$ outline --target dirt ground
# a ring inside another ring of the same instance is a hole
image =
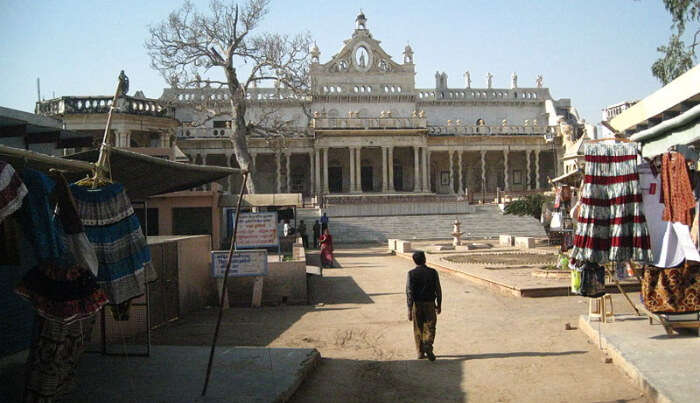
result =
[[[604,354],[580,330],[565,330],[565,323],[577,324],[578,316],[587,310],[587,299],[580,297],[521,298],[497,294],[475,285],[457,274],[440,272],[444,298],[442,314],[438,318],[435,352],[438,361],[416,360],[411,325],[408,320],[404,293],[406,272],[413,267],[409,261],[387,254],[384,247],[341,249],[335,253],[339,268],[324,270],[324,277],[312,277],[310,281],[311,305],[232,309],[225,312],[219,341],[221,345],[238,345],[318,348],[323,358],[321,364],[304,382],[293,397],[293,402],[346,401],[436,401],[541,402],[560,401],[583,402],[643,402],[648,400],[615,365],[603,363]],[[154,343],[207,345],[210,341],[217,310],[210,309],[158,329],[153,336]],[[616,313],[632,311],[617,294],[614,298]]]

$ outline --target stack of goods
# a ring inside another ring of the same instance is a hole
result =
[[[99,267],[97,281],[108,296],[110,304],[122,304],[144,294],[146,274],[149,280],[155,279],[151,262],[150,252],[138,220],[123,186],[117,182],[93,189],[75,184],[71,185],[71,191],[77,203],[77,208],[88,238],[96,251]]]
[[[660,173],[654,162],[640,165],[640,179],[642,183],[644,208],[648,223],[654,258],[649,266],[645,268],[642,280],[642,298],[648,310],[655,313],[682,314],[700,311],[700,255],[693,239],[693,232],[697,233],[697,225],[691,230],[691,224],[697,220],[697,207],[695,193],[700,191],[700,186],[693,187],[686,159],[681,153],[671,152],[661,156]]]
[[[74,384],[73,378],[79,357],[90,337],[95,315],[108,301],[98,285],[94,273],[97,268],[94,252],[87,239],[65,179],[59,173],[54,174],[54,180],[37,171],[26,169],[22,173],[22,179],[28,190],[22,208],[19,212],[24,236],[33,248],[36,264],[25,276],[16,288],[16,292],[30,301],[37,312],[36,321],[37,330],[31,344],[27,365],[27,374],[25,396],[25,401],[50,401],[70,391]],[[56,210],[52,209],[49,201],[54,196],[57,200]]]
[[[599,297],[605,294],[603,263],[633,260],[646,263],[651,260],[650,240],[642,207],[642,198],[636,161],[637,157],[636,145],[631,143],[594,143],[584,145],[585,163],[584,178],[579,201],[577,226],[575,231],[574,244],[571,255],[575,270],[580,271],[580,294],[592,297]]]

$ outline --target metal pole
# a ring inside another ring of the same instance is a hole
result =
[[[230,270],[237,234],[241,203],[246,186],[249,173],[248,171],[243,171],[243,182],[240,191],[239,197],[236,208],[236,217],[227,262],[226,269],[224,275],[217,322],[216,325],[209,357],[205,381],[201,396],[205,396],[210,378],[218,335],[222,318],[226,293],[227,280]]]

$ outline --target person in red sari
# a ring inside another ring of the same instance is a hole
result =
[[[320,249],[321,267],[333,267],[333,241],[328,228],[326,228],[319,239]]]

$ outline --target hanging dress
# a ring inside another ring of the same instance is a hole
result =
[[[33,248],[34,256],[37,263],[25,276],[15,289],[17,293],[30,301],[36,310],[35,329],[28,355],[24,397],[23,402],[52,402],[72,390],[75,385],[75,372],[80,357],[91,337],[96,314],[107,302],[105,294],[99,287],[89,265],[97,259],[88,243],[65,180],[60,175],[56,178],[58,183],[38,171],[27,169],[21,174],[28,190],[20,215],[24,236]],[[56,213],[51,211],[49,202],[52,192],[56,195],[58,201]]]
[[[105,291],[111,304],[121,304],[144,294],[146,273],[149,281],[155,279],[155,274],[152,266],[150,253],[138,219],[123,186],[117,182],[93,189],[73,184],[69,187],[76,201],[78,212],[85,227],[85,231],[96,252],[99,263],[97,278],[99,284]]]
[[[581,207],[575,234],[572,258],[578,261],[588,261],[601,264],[612,261],[634,260],[647,263],[652,257],[648,232],[642,208],[642,194],[640,188],[636,162],[636,145],[632,143],[594,143],[584,145],[585,162],[584,175],[584,184],[580,200]]]
[[[27,189],[22,181],[12,166],[4,161],[0,161],[0,222],[18,210],[21,206],[23,200],[27,193]]]

